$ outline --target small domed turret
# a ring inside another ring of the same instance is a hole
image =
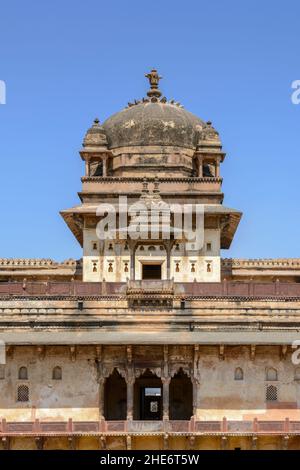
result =
[[[96,118],[92,126],[86,133],[85,138],[84,136],[83,146],[84,148],[89,147],[107,147],[108,143],[107,144],[107,139],[104,128],[103,127],[100,123],[98,118]]]

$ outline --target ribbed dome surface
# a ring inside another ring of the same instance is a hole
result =
[[[159,102],[144,102],[134,105],[115,114],[106,120],[103,125],[108,142],[108,146],[112,149],[121,147],[158,145],[163,146],[174,146],[195,149],[198,141],[199,133],[205,124],[202,120],[197,117],[176,104]]]

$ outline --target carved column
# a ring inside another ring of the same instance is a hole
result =
[[[198,177],[203,177],[203,161],[202,156],[198,156]]]
[[[197,413],[197,411],[200,407],[200,379],[195,377],[192,378],[193,390],[193,416],[196,417]]]
[[[162,377],[163,389],[163,420],[169,420],[169,387],[171,379],[170,377]]]
[[[167,264],[167,280],[170,280],[171,274],[171,256],[172,244],[169,240],[168,244],[167,242],[165,248],[166,246]]]
[[[199,409],[200,405],[200,384],[199,363],[199,345],[195,345],[194,347],[193,368],[192,380],[193,388],[193,415],[195,419],[197,413],[197,409]]]
[[[102,175],[103,177],[107,176],[107,156],[104,156],[102,159],[103,166],[102,169]]]
[[[99,380],[99,418],[100,420],[104,420],[104,393],[105,383],[105,379],[104,377],[100,377]]]
[[[90,176],[90,171],[89,160],[86,156],[85,161],[85,176]]]
[[[100,420],[104,420],[104,396],[105,382],[105,378],[103,375],[103,362],[102,358],[103,352],[103,347],[100,345],[96,347],[96,360],[98,376],[99,392],[99,418]]]
[[[127,378],[127,420],[133,420],[133,410],[134,392],[134,383],[135,381],[133,376],[131,376]]]
[[[129,242],[130,254],[130,278],[131,280],[135,280],[135,259],[136,243]]]
[[[163,420],[169,420],[169,387],[171,379],[170,375],[169,374],[169,349],[168,345],[164,345],[163,352],[164,356],[164,360],[162,374],[163,394]]]
[[[134,396],[134,383],[135,381],[133,364],[132,353],[133,355],[132,346],[128,345],[126,349],[127,363],[126,372],[127,394],[127,420],[133,420],[133,416]]]
[[[220,176],[220,160],[221,159],[217,158],[215,166],[215,176],[218,177]]]

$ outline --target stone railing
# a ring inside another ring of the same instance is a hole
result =
[[[51,267],[55,268],[60,267],[75,267],[79,264],[81,264],[81,260],[68,259],[62,262],[57,262],[51,259],[36,258],[0,258],[0,269],[11,268],[40,268]]]
[[[41,420],[30,421],[10,422],[3,419],[0,422],[0,436],[14,436],[18,435],[27,436],[34,435],[57,436],[82,434],[87,435],[102,435],[106,433],[110,434],[118,434],[131,433],[129,434],[165,433],[211,435],[224,435],[228,434],[245,435],[300,435],[300,421],[294,421],[289,419],[273,421],[260,420],[256,418],[252,420],[228,420],[224,418],[220,421],[199,421],[192,419],[188,421],[112,421],[74,421],[70,419],[67,421],[39,421]]]
[[[272,258],[266,259],[262,258],[254,259],[225,258],[221,260],[222,267],[245,268],[259,267],[260,268],[264,267],[267,268],[287,268],[300,269],[300,258],[277,258],[272,259]]]
[[[154,294],[159,294],[167,297],[176,296],[182,298],[190,297],[209,298],[259,298],[264,299],[275,298],[300,298],[300,283],[286,282],[249,282],[227,281],[217,283],[202,283],[198,282],[184,283],[173,283],[173,281],[130,281],[128,283],[114,283],[106,282],[98,283],[75,281],[56,282],[48,281],[32,281],[28,282],[0,282],[0,298],[4,296],[20,296],[25,297],[36,296],[72,296],[76,297],[103,296],[138,296],[141,294],[150,296]]]
[[[174,295],[174,280],[129,280],[127,283],[127,294],[133,294],[137,293],[138,294],[142,292],[146,294],[158,293],[161,294],[167,294]]]

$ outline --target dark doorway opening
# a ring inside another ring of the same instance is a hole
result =
[[[106,420],[126,420],[127,412],[127,387],[125,379],[122,377],[116,369],[114,369],[113,373],[106,379],[104,389],[104,415]]]
[[[147,369],[147,371],[136,380],[134,388],[134,419],[139,420],[162,420],[162,386],[161,379],[159,378]]]
[[[142,279],[145,280],[160,280],[161,278],[161,264],[143,264],[142,267]]]
[[[177,374],[175,374],[170,383],[170,395],[169,414],[170,420],[190,420],[193,413],[193,387],[191,379],[180,369]]]
[[[140,403],[141,403],[140,415],[142,420],[161,420],[161,405],[162,407],[161,398],[162,392],[161,387],[141,387],[140,391],[141,395]]]

